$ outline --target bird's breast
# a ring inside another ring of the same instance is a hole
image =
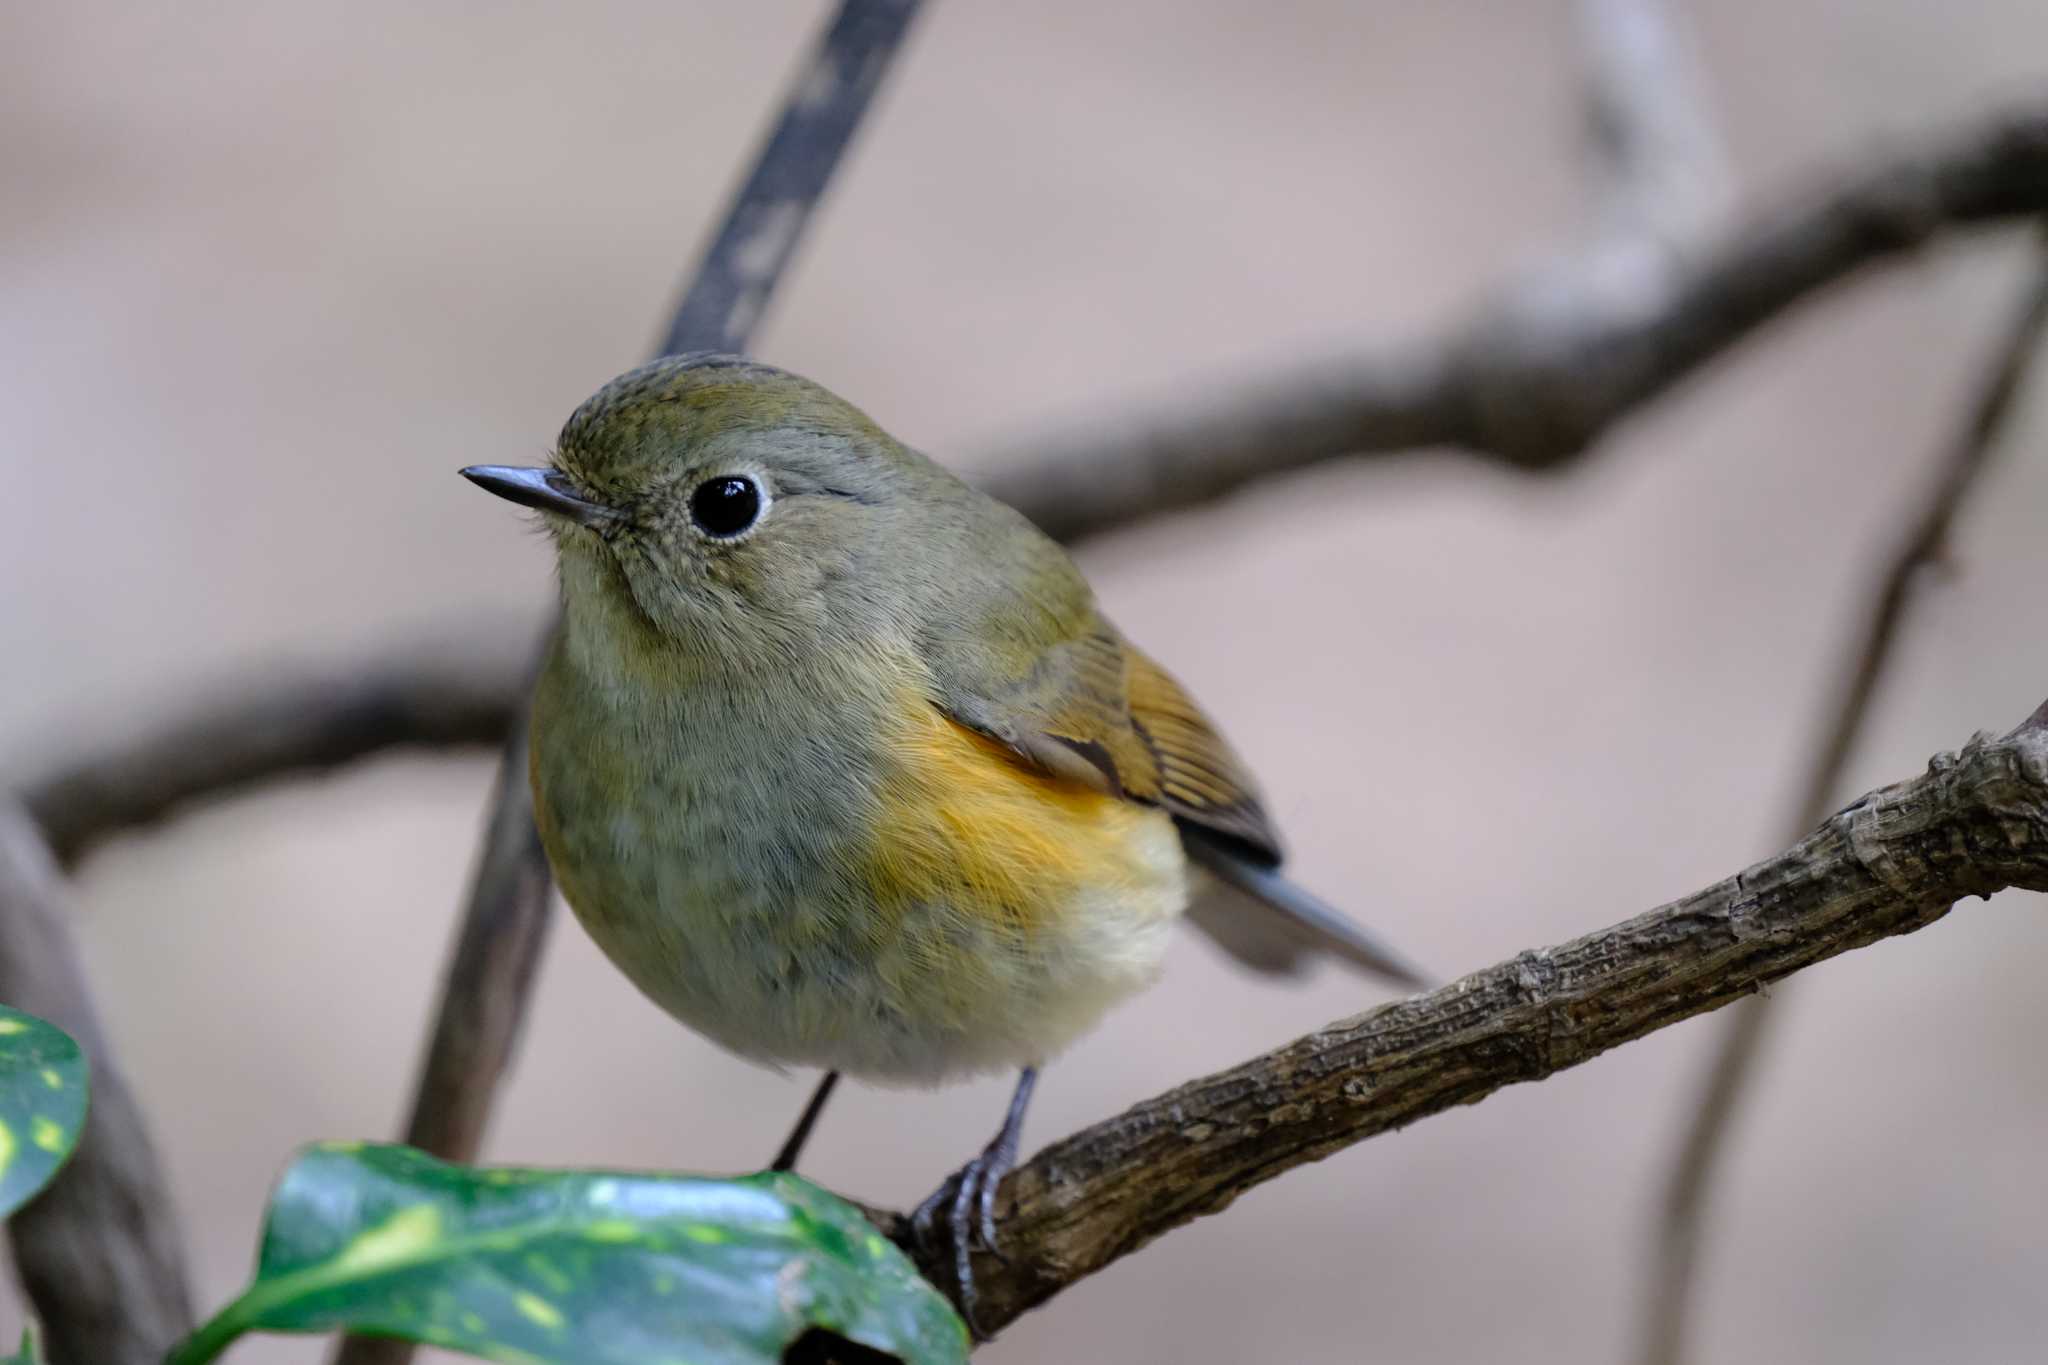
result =
[[[565,895],[600,946],[656,1003],[733,1050],[771,1062],[823,1065],[883,1079],[922,1080],[1025,1063],[1050,1055],[1153,974],[1186,895],[1180,842],[1165,814],[1024,767],[998,744],[955,723],[934,705],[916,665],[888,656],[818,666],[811,674],[648,697],[544,675],[533,720],[533,774],[542,835]]]

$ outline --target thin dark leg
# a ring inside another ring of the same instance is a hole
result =
[[[970,1258],[975,1243],[1000,1258],[995,1242],[993,1200],[1002,1179],[1015,1165],[1019,1152],[1022,1128],[1037,1077],[1035,1066],[1022,1069],[1000,1130],[979,1155],[964,1166],[919,1206],[912,1216],[913,1232],[921,1246],[934,1246],[934,1226],[943,1209],[953,1252],[959,1302],[965,1321],[977,1339],[985,1339],[974,1316],[976,1295]]]
[[[776,1171],[793,1171],[799,1156],[839,1078],[838,1071],[829,1071],[824,1075],[812,1094],[793,1129],[775,1157],[770,1169]]]

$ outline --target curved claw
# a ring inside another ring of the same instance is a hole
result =
[[[956,1299],[966,1323],[977,1342],[990,1339],[977,1321],[975,1310],[978,1297],[972,1269],[972,1255],[976,1245],[1007,1265],[1011,1262],[995,1245],[994,1198],[1002,1180],[1016,1164],[1023,1116],[1035,1083],[1035,1068],[1024,1069],[1002,1128],[984,1150],[955,1173],[911,1213],[911,1235],[919,1251],[930,1257],[938,1251],[935,1226],[943,1211],[954,1264]]]
[[[985,1169],[979,1182],[978,1203],[978,1224],[976,1232],[981,1248],[1007,1266],[1011,1264],[1009,1257],[997,1247],[993,1212],[995,1195],[1002,1179],[1008,1172],[1012,1163],[1005,1163],[1001,1170]]]

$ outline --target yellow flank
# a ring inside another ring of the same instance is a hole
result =
[[[47,1152],[53,1154],[61,1152],[64,1147],[65,1133],[62,1125],[50,1118],[38,1115],[33,1117],[31,1123],[31,1139],[35,1145]]]
[[[1130,802],[1025,766],[1009,749],[952,721],[922,696],[905,698],[903,730],[892,747],[899,766],[881,785],[882,804],[867,882],[885,918],[915,905],[949,904],[987,928],[1025,936],[1074,907],[1081,891],[1113,889],[1132,880],[1128,844],[1146,813]]]

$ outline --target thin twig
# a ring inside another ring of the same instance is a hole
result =
[[[1442,988],[1333,1024],[1253,1061],[1179,1087],[1045,1148],[1005,1180],[997,1196],[998,1245],[974,1256],[978,1319],[994,1329],[1183,1223],[1222,1210],[1245,1191],[1309,1161],[1516,1083],[1540,1080],[1630,1040],[1748,995],[1762,986],[1842,952],[1930,925],[1961,899],[2015,886],[2048,891],[2048,706],[2004,740],[1977,739],[1957,754],[1938,756],[1922,776],[1876,791],[1836,814],[1787,851],[1692,895],[1558,947],[1529,951]],[[937,1284],[954,1283],[945,1247],[914,1252]],[[902,1215],[874,1214],[900,1241],[910,1241]]]
[[[0,1000],[55,1023],[75,1038],[89,1059],[91,1092],[86,1128],[73,1155],[50,1186],[6,1224],[19,1278],[43,1326],[47,1357],[59,1365],[155,1365],[193,1326],[177,1217],[139,1107],[123,1076],[94,1009],[71,930],[71,910],[62,874],[34,822],[17,802],[0,795]]]
[[[483,839],[406,1129],[407,1142],[452,1160],[474,1160],[518,1035],[551,918],[550,875],[535,827],[527,769],[526,709],[521,705],[506,737]],[[920,0],[842,0],[838,13],[788,87],[779,122],[694,272],[656,354],[702,349],[743,351],[917,10]],[[337,1352],[336,1365],[395,1365],[411,1355],[410,1345],[353,1337]]]
[[[842,160],[919,7],[921,0],[843,0],[835,19],[789,86],[778,125],[756,157],[750,177],[730,203],[718,234],[703,253],[655,356],[698,350],[744,351],[832,176]]]
[[[1829,718],[1812,760],[1792,826],[1795,835],[1823,819],[1836,795],[1848,761],[1866,729],[1875,692],[1892,658],[1914,590],[1929,569],[1942,560],[1959,509],[1987,466],[2048,322],[2048,236],[2043,237],[2043,262],[2007,326],[1955,434],[1939,456],[1934,484],[1877,576],[1860,635],[1827,713]],[[1774,1010],[1761,995],[1732,1010],[1700,1090],[1661,1198],[1654,1267],[1646,1298],[1641,1359],[1648,1365],[1676,1365],[1684,1356],[1686,1322],[1712,1183]]]
[[[1340,457],[1450,446],[1513,467],[1543,471],[1568,465],[1620,419],[1691,374],[1793,305],[1860,268],[1925,244],[1947,230],[2048,213],[2048,108],[2036,105],[1969,122],[1920,151],[1878,157],[1857,173],[1806,193],[1724,242],[1685,272],[1662,305],[1646,313],[1631,291],[1588,294],[1577,308],[1530,309],[1524,287],[1439,338],[1390,350],[1306,359],[1249,379],[1180,384],[1172,402],[1144,411],[1089,421],[1018,444],[994,462],[989,488],[1061,539],[1074,540],[1147,517],[1208,502],[1259,479]]]
[[[915,0],[848,0],[791,86],[781,122],[733,204],[663,344],[670,348],[741,349],[916,9]],[[533,827],[523,706],[513,718],[458,946],[444,985],[441,1015],[408,1130],[408,1141],[448,1158],[473,1159],[501,1074],[490,1060],[508,1057],[548,914],[548,871]]]

